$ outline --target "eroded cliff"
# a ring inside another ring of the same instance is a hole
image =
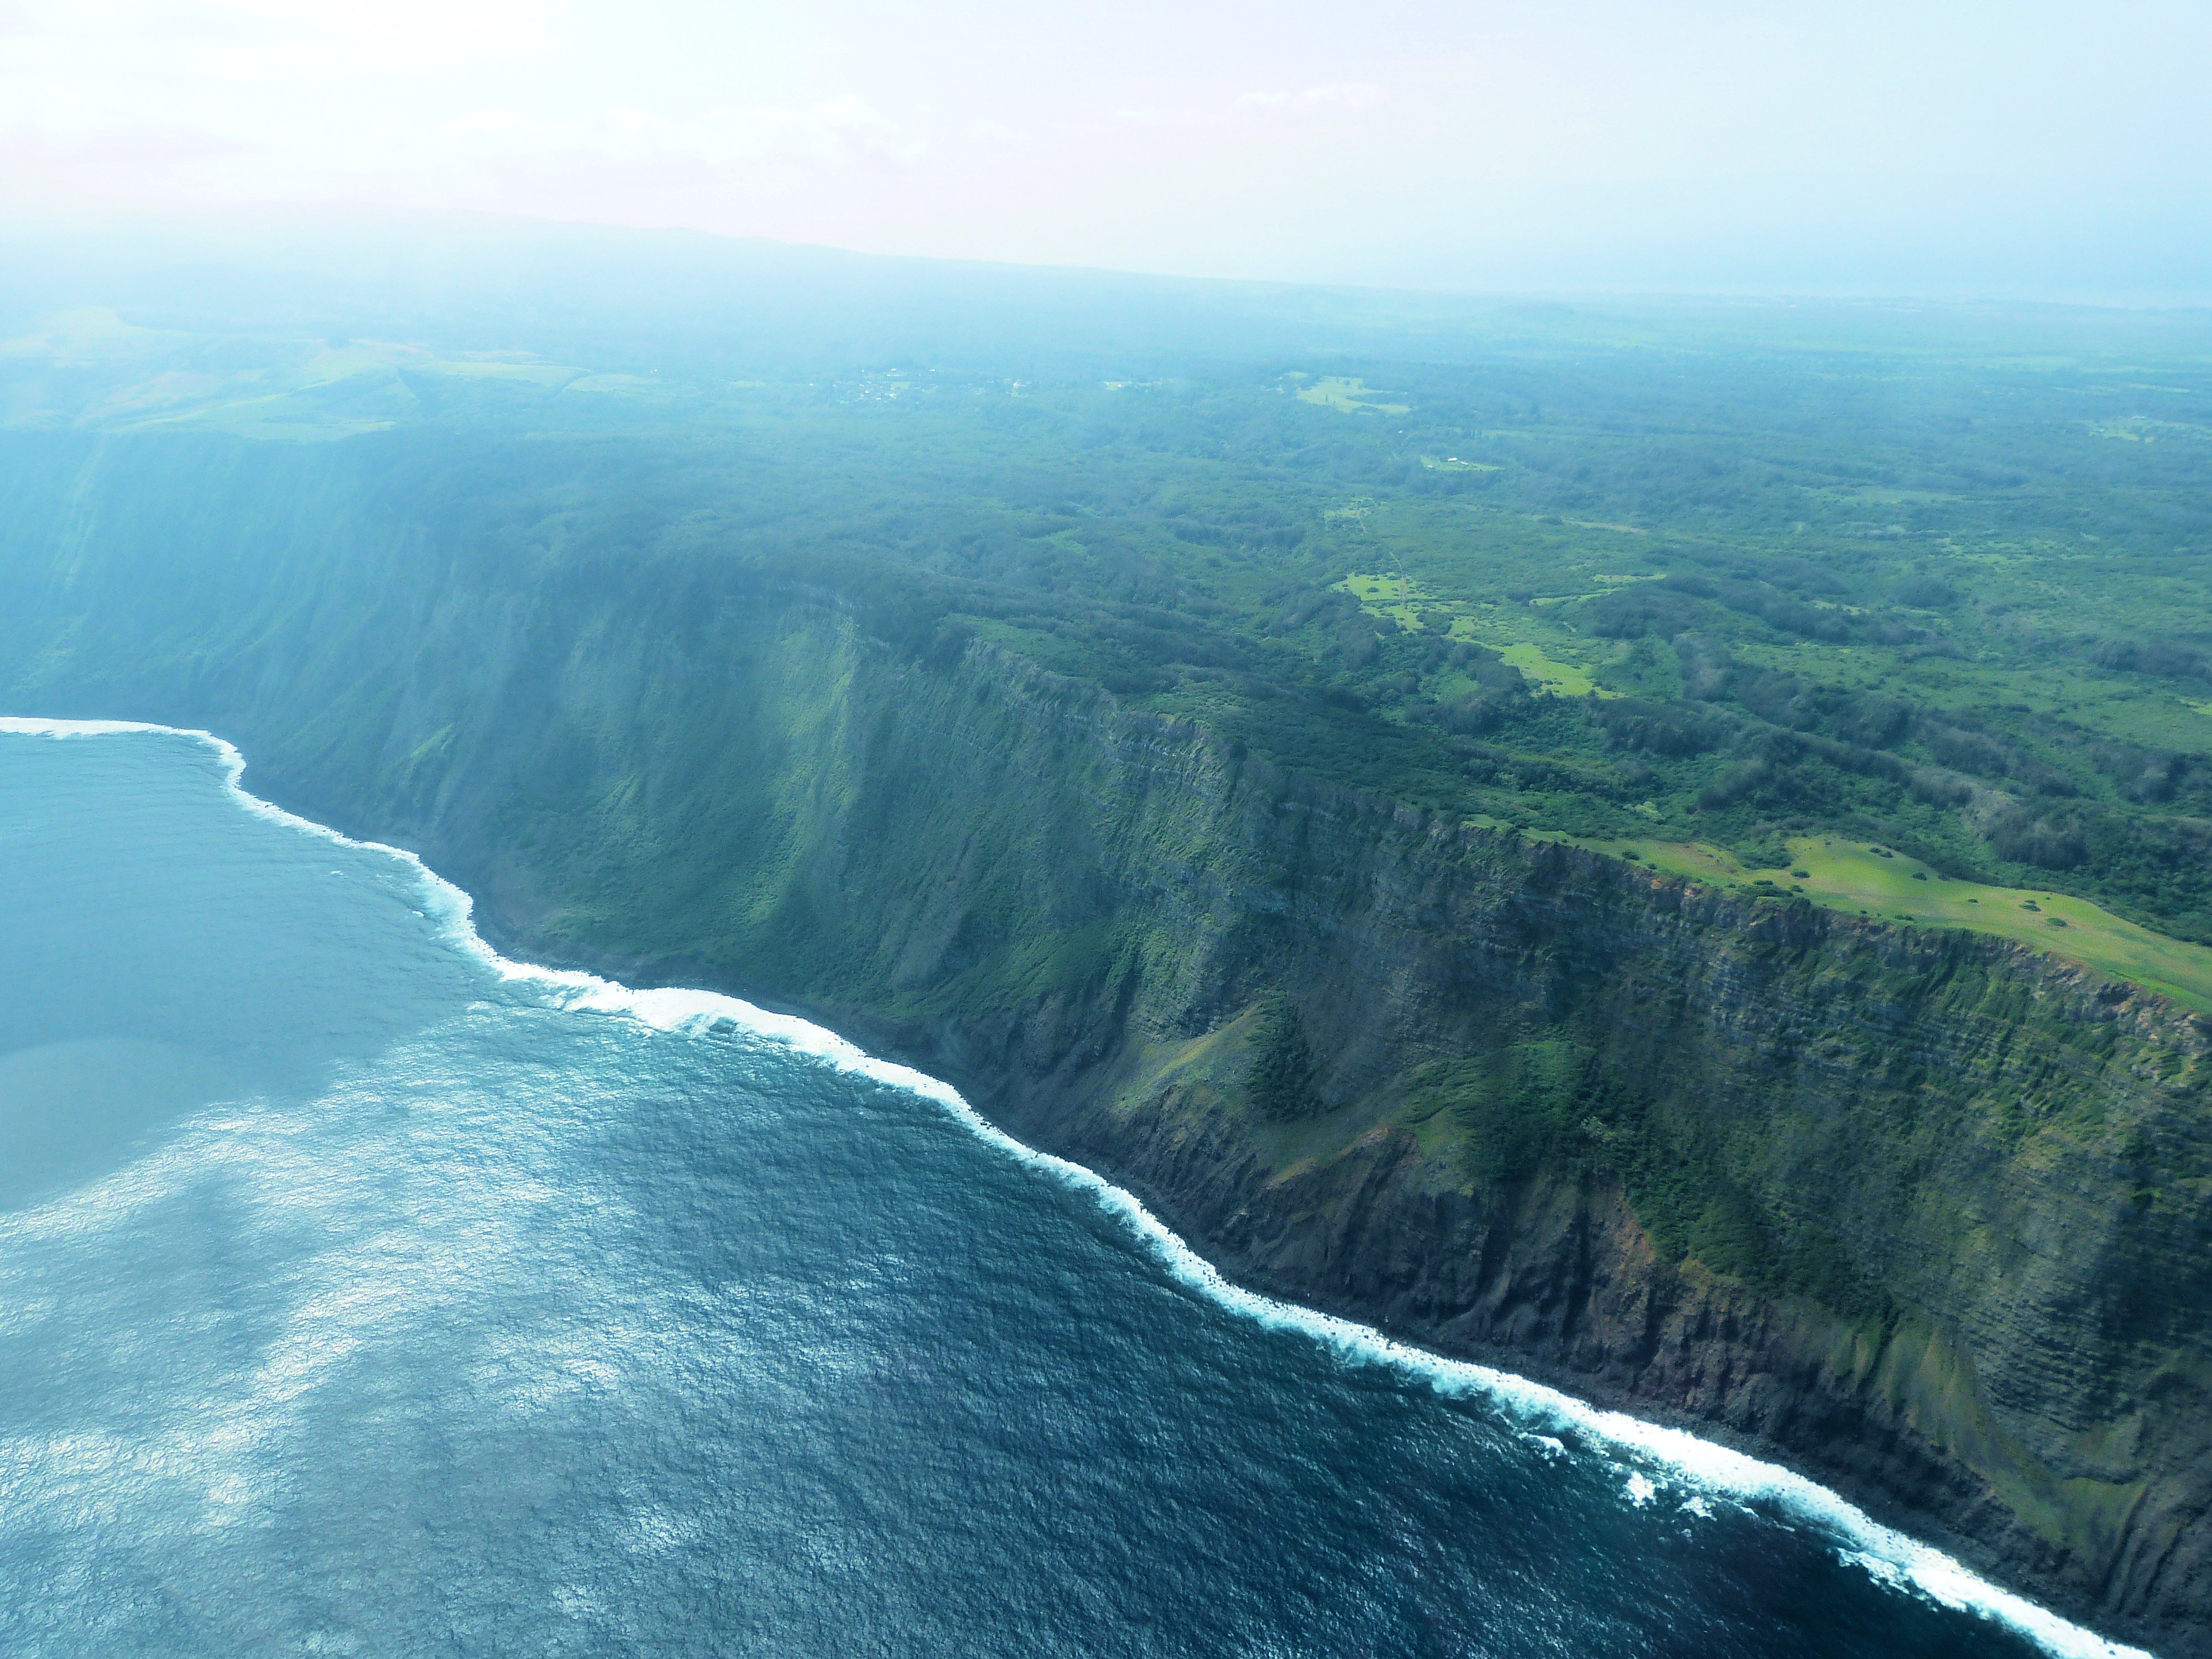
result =
[[[2174,1652],[2212,1652],[2212,1228],[2205,1025],[2164,1002],[1992,940],[1863,924],[1786,902],[1725,898],[1618,861],[1447,822],[1301,780],[1192,726],[1141,715],[950,628],[896,637],[835,586],[699,556],[611,566],[453,556],[392,513],[364,512],[336,551],[259,484],[257,542],[180,560],[174,542],[100,515],[97,459],[80,458],[79,520],[64,544],[27,525],[11,542],[0,684],[16,708],[206,724],[242,744],[258,790],[345,829],[409,844],[477,895],[488,929],[523,951],[795,1004],[952,1077],[1018,1133],[1112,1172],[1238,1278],[1436,1346],[1742,1437],[1949,1540],[2010,1581]],[[1289,1032],[1295,1089],[1254,1086]]]

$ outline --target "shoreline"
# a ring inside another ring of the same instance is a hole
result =
[[[1976,1573],[1952,1554],[1875,1519],[1843,1493],[1792,1470],[1690,1430],[1603,1407],[1514,1371],[1431,1352],[1364,1322],[1267,1295],[1233,1283],[1176,1233],[1135,1194],[1089,1167],[1024,1143],[982,1115],[956,1087],[914,1066],[874,1054],[800,1010],[772,1007],[719,991],[670,986],[637,989],[587,969],[549,967],[507,957],[479,931],[473,897],[408,849],[354,837],[253,795],[243,787],[246,757],[231,743],[206,731],[143,722],[0,718],[0,733],[58,738],[137,734],[186,737],[215,752],[230,792],[248,811],[343,846],[385,854],[414,867],[441,930],[506,981],[538,986],[562,1008],[629,1018],[670,1034],[737,1025],[843,1071],[928,1098],[996,1152],[1085,1194],[1127,1229],[1133,1238],[1177,1284],[1237,1316],[1316,1340],[1346,1364],[1377,1365],[1448,1398],[1480,1398],[1522,1433],[1571,1433],[1623,1468],[1626,1500],[1640,1507],[1658,1495],[1650,1473],[1698,1489],[1696,1497],[1769,1508],[1784,1522],[1817,1528],[1842,1558],[1893,1589],[2003,1625],[2064,1659],[2153,1659],[2148,1650],[2110,1639]]]

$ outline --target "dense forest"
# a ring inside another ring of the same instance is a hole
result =
[[[0,360],[0,415],[15,429],[191,430],[367,447],[383,485],[488,557],[542,561],[582,581],[598,561],[739,561],[837,591],[884,640],[939,653],[977,635],[1148,711],[1189,718],[1292,768],[1441,812],[1655,860],[1702,847],[1746,889],[1831,899],[1792,846],[1820,836],[1911,861],[1917,875],[2079,896],[2175,939],[2212,942],[2212,362],[2186,316],[1845,307],[1445,307],[1346,296],[1318,319],[1194,284],[1132,298],[1103,277],[990,332],[872,309],[859,292],[794,306],[790,339],[755,305],[739,331],[579,329],[549,313],[412,337],[404,308],[248,328],[161,290],[114,308],[23,314]]]
[[[1826,305],[1506,304],[890,266],[760,248],[617,271],[585,240],[509,281],[430,294],[177,266],[54,305],[38,266],[0,273],[0,655],[15,711],[204,724],[238,740],[271,799],[425,854],[514,955],[775,1000],[948,1078],[1025,1139],[1124,1178],[1238,1279],[1627,1405],[1716,1422],[1942,1526],[2009,1571],[2160,1631],[2203,1627],[2205,1014],[2212,1000],[2212,329],[2184,314]]]

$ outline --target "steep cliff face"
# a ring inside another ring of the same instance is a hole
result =
[[[2212,1652],[2211,1113],[2204,1024],[2161,1002],[1991,940],[1881,927],[1779,902],[1729,900],[1615,861],[1463,827],[1308,783],[1191,726],[1142,716],[952,630],[889,642],[841,595],[779,573],[685,556],[613,568],[529,555],[461,556],[327,458],[247,485],[234,448],[137,455],[229,535],[184,535],[130,508],[110,456],[71,451],[46,508],[17,503],[0,557],[0,689],[14,708],[206,724],[241,743],[259,791],[352,830],[409,843],[477,895],[489,928],[527,951],[795,1003],[952,1076],[1017,1132],[1133,1183],[1200,1248],[1245,1280],[1613,1401],[1716,1425],[1950,1538],[2011,1580],[2178,1652]],[[301,501],[351,502],[335,545],[319,539]]]

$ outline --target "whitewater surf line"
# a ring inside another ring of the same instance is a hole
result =
[[[1323,1346],[1345,1364],[1382,1366],[1445,1397],[1481,1399],[1554,1456],[1565,1451],[1560,1431],[1641,1464],[1626,1469],[1623,1498],[1638,1508],[1658,1499],[1653,1473],[1694,1490],[1681,1508],[1708,1516],[1711,1498],[1769,1507],[1826,1534],[1843,1558],[1888,1586],[2012,1628],[2062,1659],[2153,1659],[2146,1650],[2103,1638],[1978,1576],[1948,1553],[1878,1522],[1841,1495],[1802,1475],[1680,1430],[1595,1407],[1553,1388],[1489,1366],[1431,1353],[1358,1322],[1273,1298],[1231,1283],[1127,1191],[1085,1166],[1027,1146],[986,1120],[949,1084],[876,1056],[820,1026],[718,993],[684,988],[635,989],[590,973],[516,962],[500,955],[475,928],[472,898],[405,849],[357,840],[254,796],[241,785],[246,763],[236,746],[209,732],[139,722],[0,717],[0,734],[68,738],[139,733],[186,738],[210,747],[221,759],[229,792],[249,812],[344,847],[389,856],[412,868],[422,888],[425,912],[451,942],[510,982],[536,988],[557,1008],[626,1018],[658,1031],[702,1036],[733,1029],[779,1042],[840,1070],[927,1098],[994,1150],[1086,1195],[1123,1224],[1179,1285],[1269,1330],[1295,1332]]]

